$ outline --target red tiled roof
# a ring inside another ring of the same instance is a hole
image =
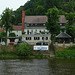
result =
[[[13,29],[16,30],[22,30],[22,26],[13,26]]]
[[[4,31],[2,30],[4,29],[0,28],[0,32]]]

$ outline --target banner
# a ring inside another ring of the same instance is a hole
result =
[[[48,46],[34,46],[34,50],[48,50]]]

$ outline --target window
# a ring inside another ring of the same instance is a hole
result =
[[[62,25],[61,23],[60,25]]]
[[[48,37],[46,37],[46,40],[48,40]]]
[[[37,33],[37,29],[36,28],[35,33]]]
[[[31,30],[31,34],[33,34],[33,30]]]
[[[44,37],[42,37],[42,40],[44,40]]]
[[[26,37],[26,40],[31,40],[31,37]]]
[[[29,30],[27,30],[27,34],[29,34]]]
[[[44,31],[45,33],[45,30]]]
[[[30,25],[33,26],[33,24]]]
[[[37,25],[36,23],[35,25]]]
[[[39,32],[41,33],[41,29]]]
[[[26,25],[29,26],[29,24]]]
[[[43,24],[44,26],[46,25],[44,24]]]
[[[34,40],[40,40],[40,37],[34,37]]]

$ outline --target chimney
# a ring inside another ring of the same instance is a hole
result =
[[[25,12],[26,11],[22,10],[22,34],[24,31],[24,26],[25,16]]]

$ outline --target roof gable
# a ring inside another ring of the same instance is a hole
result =
[[[62,32],[55,37],[57,38],[72,38],[70,35],[64,32]]]

